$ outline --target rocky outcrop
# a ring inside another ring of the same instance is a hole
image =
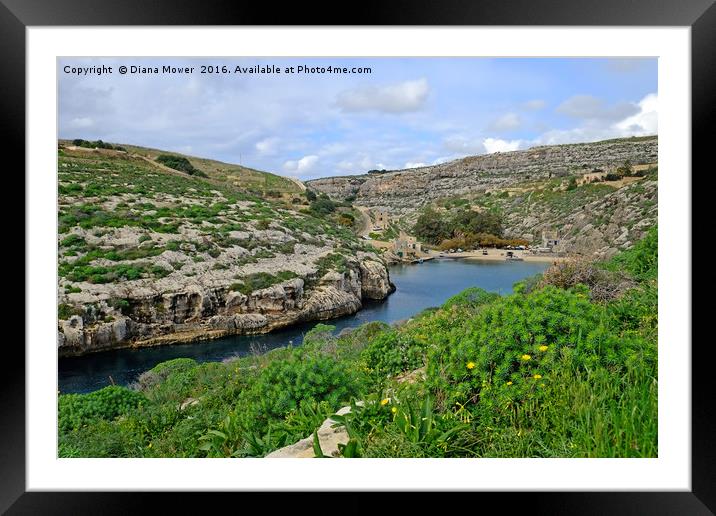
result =
[[[628,248],[645,236],[646,231],[658,221],[658,192],[657,181],[644,178],[628,185],[585,199],[582,203],[571,205],[565,202],[544,202],[534,203],[526,213],[525,209],[527,193],[506,200],[502,210],[505,215],[505,227],[508,236],[540,242],[543,231],[557,231],[561,242],[559,247],[565,254],[580,254],[599,259],[607,259],[620,251]]]
[[[335,420],[328,417],[317,430],[317,435],[322,454],[328,457],[336,457],[340,456],[340,452],[339,445],[343,445],[347,444],[349,440],[349,436],[345,426],[338,426]],[[293,444],[274,451],[268,454],[265,458],[315,458],[314,443],[314,437],[311,435]],[[352,407],[346,406],[337,411],[336,415],[342,416],[350,412]]]
[[[320,278],[295,278],[245,294],[231,290],[230,285],[212,285],[193,283],[169,292],[155,292],[161,285],[156,282],[149,288],[109,285],[100,290],[101,294],[83,307],[82,313],[59,321],[58,349],[61,356],[70,356],[116,348],[149,346],[220,337],[231,334],[252,334],[263,333],[301,322],[324,320],[351,314],[361,309],[363,299],[383,299],[393,291],[386,265],[375,259],[364,258],[348,260],[348,268],[345,272],[330,271]],[[113,307],[111,302],[120,296],[127,303],[121,308]]]
[[[378,300],[385,298],[385,292],[393,292],[396,288],[390,281],[387,269],[382,263],[371,260],[360,261],[361,296],[366,299]]]

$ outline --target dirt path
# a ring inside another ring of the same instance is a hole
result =
[[[134,158],[139,158],[149,163],[155,167],[178,176],[187,177],[186,173],[173,169],[145,156],[138,154],[131,154],[130,156]]]
[[[306,185],[301,181],[295,178],[284,176],[285,177],[296,184],[299,188],[300,190],[305,192],[307,188],[306,189]]]
[[[360,212],[361,216],[361,226],[358,232],[358,236],[368,236],[371,231],[371,221],[369,213],[370,209],[366,207],[356,206],[354,205],[356,209]]]

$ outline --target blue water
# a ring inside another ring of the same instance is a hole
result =
[[[469,287],[477,286],[489,291],[505,294],[510,293],[515,282],[543,271],[549,264],[530,262],[511,262],[441,259],[413,265],[399,265],[390,268],[391,280],[398,289],[384,301],[364,303],[364,308],[356,314],[324,322],[336,326],[337,332],[347,327],[354,327],[370,321],[382,321],[390,323],[409,318],[426,308],[439,306],[450,297]],[[233,336],[191,343],[139,349],[126,349],[103,352],[80,357],[64,358],[59,360],[59,388],[62,393],[87,392],[99,389],[110,384],[110,376],[116,384],[126,385],[134,381],[139,374],[166,360],[182,357],[193,358],[199,362],[220,361],[228,357],[246,355],[258,349],[263,351],[301,342],[305,333],[315,326],[316,322],[295,326],[263,335],[249,336]]]

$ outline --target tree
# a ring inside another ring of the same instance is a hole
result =
[[[334,212],[336,209],[336,203],[330,200],[327,195],[323,194],[311,203],[310,209],[314,214],[319,215],[327,215]]]
[[[616,171],[617,175],[621,177],[632,176],[633,174],[633,168],[629,160],[625,160],[625,161],[621,166],[617,167]]]
[[[458,230],[468,233],[485,233],[494,235],[500,237],[504,233],[500,216],[493,212],[479,212],[469,209],[463,209],[455,214],[451,221],[452,233]]]
[[[436,211],[428,207],[419,216],[413,229],[414,234],[423,241],[436,244],[452,236],[452,232],[447,223]]]

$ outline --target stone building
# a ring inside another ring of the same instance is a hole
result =
[[[561,240],[557,231],[548,231],[546,230],[542,232],[542,248],[547,249],[551,252],[559,252],[561,245],[560,247]]]
[[[392,242],[392,249],[395,254],[401,258],[417,258],[423,253],[422,244],[414,237],[406,234],[405,232],[401,231],[399,237]]]
[[[388,228],[390,222],[390,218],[388,212],[384,210],[375,210],[375,226],[384,229]]]
[[[608,172],[600,170],[596,170],[589,173],[585,174],[579,179],[577,179],[577,184],[581,185],[584,184],[601,181],[607,176]]]

